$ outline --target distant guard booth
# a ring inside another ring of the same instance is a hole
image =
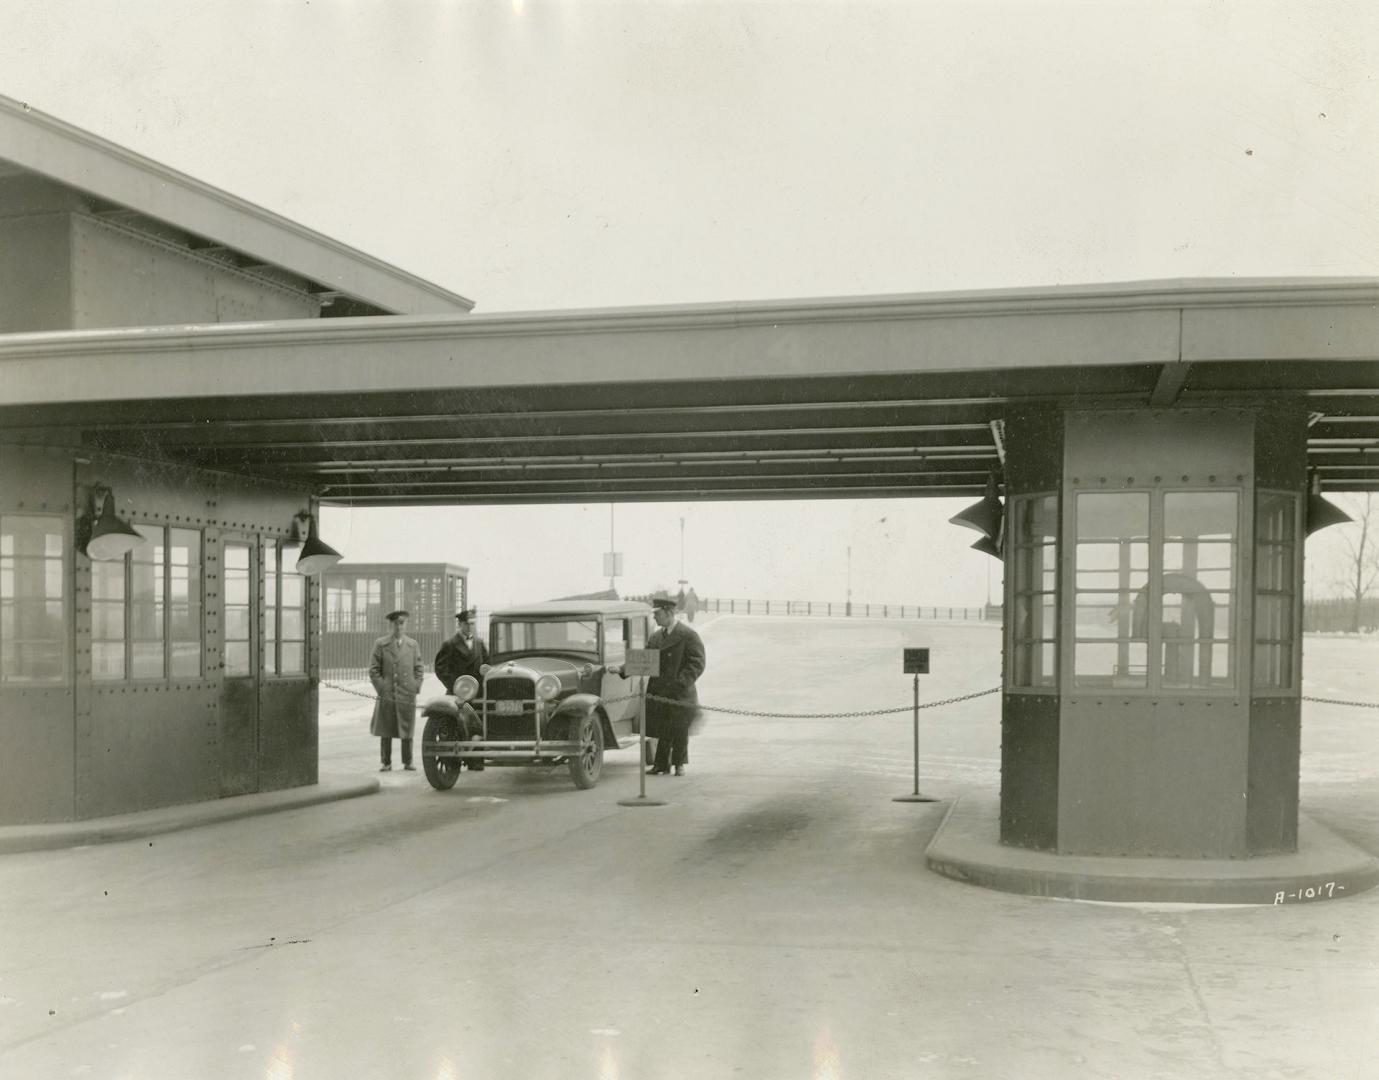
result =
[[[361,678],[367,673],[373,641],[389,631],[383,615],[401,608],[411,613],[405,632],[418,641],[428,666],[444,640],[455,632],[454,615],[468,606],[467,568],[451,564],[385,563],[340,563],[320,576],[324,608],[321,641],[321,678]]]

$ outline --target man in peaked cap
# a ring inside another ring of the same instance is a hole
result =
[[[488,651],[483,641],[474,633],[473,624],[477,609],[469,608],[456,613],[457,632],[443,643],[434,660],[434,671],[444,686],[447,694],[453,694],[455,681],[463,675],[470,675],[482,684],[480,668],[489,661]]]
[[[416,710],[416,697],[425,675],[418,642],[403,632],[410,612],[399,609],[386,615],[392,632],[375,640],[369,672],[371,681],[378,696],[371,723],[371,733],[381,739],[381,771],[391,771],[391,745],[393,737],[401,741],[403,769],[413,772],[412,741]]]
[[[650,599],[658,628],[647,641],[647,648],[660,650],[660,674],[650,679],[647,686],[648,699],[646,709],[648,736],[658,739],[654,764],[648,771],[652,774],[667,774],[673,767],[675,775],[683,777],[688,758],[688,742],[691,723],[698,715],[698,701],[695,683],[706,667],[706,653],[701,639],[696,632],[676,619],[677,598],[665,592],[659,592]]]

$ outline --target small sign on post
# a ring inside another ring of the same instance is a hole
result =
[[[919,675],[930,673],[929,647],[903,648],[903,673],[913,674],[913,691],[914,697],[913,720],[914,780],[914,791],[910,794],[893,797],[893,801],[906,802],[935,802],[935,798],[920,794],[919,787]]]
[[[622,667],[623,677],[634,678],[660,675],[660,649],[628,648]],[[646,750],[646,723],[643,709],[643,717],[639,725],[639,795],[618,800],[619,805],[632,807],[639,806],[660,806],[666,804],[661,800],[647,798],[645,790],[647,757]],[[640,688],[637,693],[643,693]]]
[[[644,676],[660,676],[660,649],[642,649],[628,649],[624,665],[624,673],[627,677]]]
[[[929,674],[929,648],[923,647],[921,648],[904,648],[903,653],[903,673],[912,674]]]

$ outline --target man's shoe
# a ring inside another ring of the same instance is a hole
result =
[[[390,763],[385,763],[381,765],[379,772],[384,772],[391,771],[392,767]]]
[[[670,769],[655,767],[653,767],[647,770],[647,775],[654,775],[667,774]]]
[[[674,775],[679,776],[685,776],[685,769],[683,765],[678,765],[674,767]]]
[[[403,769],[406,771],[416,771],[414,765],[410,763],[403,765]]]

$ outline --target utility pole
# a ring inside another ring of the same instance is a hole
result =
[[[684,586],[687,582],[685,575],[685,516],[679,517],[680,531],[680,568],[679,585]]]

